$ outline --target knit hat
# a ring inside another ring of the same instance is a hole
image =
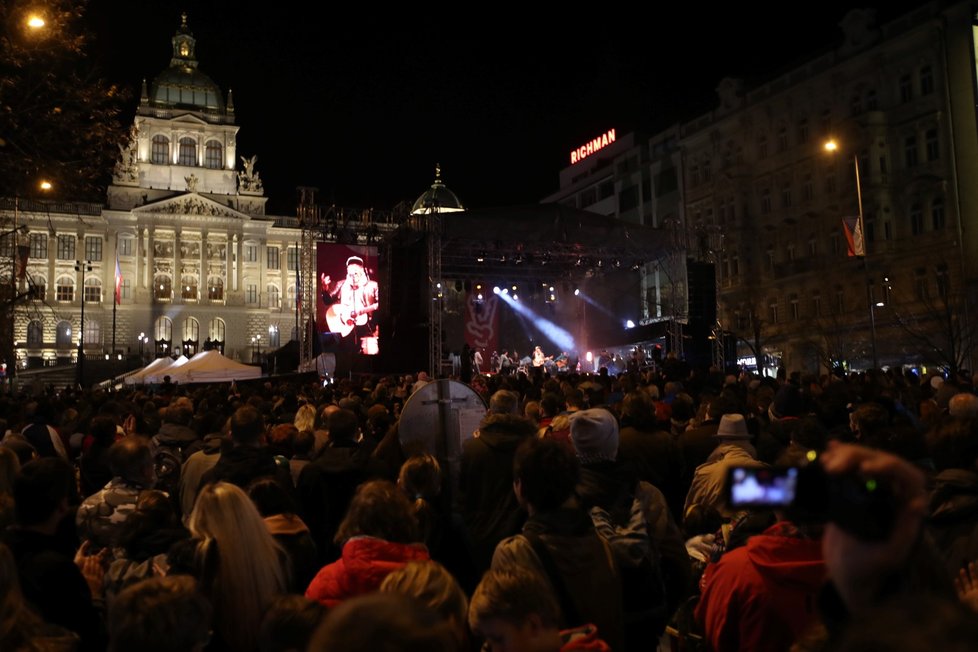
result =
[[[742,439],[749,439],[750,436],[748,432],[746,422],[744,416],[740,414],[735,413],[731,414],[725,414],[721,417],[715,437],[729,440]]]
[[[570,415],[570,435],[580,462],[586,464],[602,461],[616,461],[619,442],[619,431],[617,422],[612,414],[603,408],[593,408],[575,412]]]

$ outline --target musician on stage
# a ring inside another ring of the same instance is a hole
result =
[[[330,331],[340,333],[346,346],[359,351],[361,344],[361,338],[376,337],[376,328],[372,316],[379,306],[379,288],[377,282],[370,280],[366,272],[363,259],[358,256],[351,256],[346,260],[347,276],[333,285],[330,275],[321,274],[321,294],[323,302],[328,308],[326,319]]]
[[[532,363],[533,367],[540,367],[545,364],[546,358],[540,346],[536,346],[533,353]]]

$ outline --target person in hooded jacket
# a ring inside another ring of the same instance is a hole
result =
[[[957,578],[959,571],[971,561],[978,559],[978,419],[970,418],[946,417],[944,421],[930,432],[927,438],[932,459],[938,472],[933,481],[933,490],[930,497],[928,527],[943,558],[950,578]]]

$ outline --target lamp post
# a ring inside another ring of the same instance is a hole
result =
[[[875,320],[875,307],[867,257],[868,252],[866,238],[858,154],[853,153],[853,159],[857,196],[858,212],[856,232],[859,240],[855,243],[856,255],[862,259],[867,291],[867,302],[869,310],[871,346],[873,369],[877,369],[879,365],[877,347],[877,340]],[[824,145],[824,149],[829,152],[836,152],[840,147],[835,140],[829,139]],[[858,251],[860,242],[862,251]]]
[[[79,387],[83,387],[84,375],[84,362],[85,358],[84,349],[85,319],[85,305],[86,301],[85,292],[85,274],[92,271],[91,261],[80,261],[76,260],[75,271],[81,273],[80,294],[81,303],[80,320],[80,327],[78,349],[78,358],[76,368],[76,383]]]

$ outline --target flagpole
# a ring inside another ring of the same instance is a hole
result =
[[[879,368],[879,364],[877,348],[877,338],[875,320],[875,307],[872,284],[868,264],[868,240],[865,228],[858,155],[854,153],[853,158],[855,174],[858,208],[858,230],[862,234],[863,250],[862,258],[867,290],[867,300],[869,311],[871,335],[871,346],[873,365],[873,369]]]

